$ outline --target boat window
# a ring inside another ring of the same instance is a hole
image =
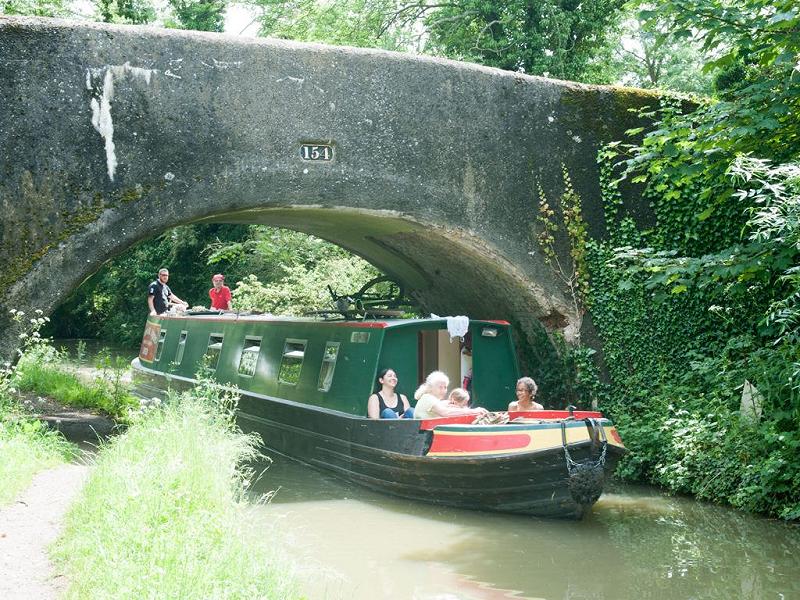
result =
[[[330,389],[333,377],[340,344],[337,342],[327,342],[324,353],[318,383],[318,390],[327,392]]]
[[[174,361],[175,365],[180,365],[182,361],[185,349],[188,332],[186,331],[181,331],[179,340]]]
[[[301,369],[303,361],[307,342],[305,340],[287,339],[285,343],[279,374],[279,382],[295,385],[299,382]]]
[[[246,336],[238,368],[238,374],[245,376],[252,377],[255,373],[259,355],[261,343],[261,338]]]
[[[370,335],[370,332],[352,332],[351,335],[351,340],[350,338],[351,343],[368,343]]]
[[[164,330],[160,330],[159,337],[155,356],[154,361],[159,361],[162,353],[166,335],[168,331]]]
[[[206,366],[214,372],[217,368],[223,344],[223,334],[210,334],[208,346],[205,357]]]

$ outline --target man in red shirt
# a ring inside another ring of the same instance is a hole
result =
[[[212,278],[213,287],[209,291],[209,296],[211,300],[211,308],[221,310],[232,310],[232,296],[229,287],[224,285],[224,276],[221,274],[215,274]]]

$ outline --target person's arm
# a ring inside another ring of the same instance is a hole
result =
[[[182,300],[173,293],[171,293],[169,297],[170,302],[178,304],[181,304],[188,307],[188,303]]]
[[[410,404],[407,398],[404,394],[400,394],[399,396],[401,400],[402,404],[403,402],[404,411],[409,409],[410,408]]]
[[[443,400],[439,400],[431,409],[432,412],[441,417],[465,415],[480,415],[489,412],[485,409],[480,407],[474,408],[466,408],[456,407]]]
[[[232,295],[229,288],[226,287],[226,309],[224,310],[233,310],[232,307]]]
[[[518,402],[516,401],[512,401],[509,405],[507,410],[510,411],[517,411],[518,409]]]
[[[152,295],[148,295],[147,302],[148,302],[149,310],[149,314],[152,316],[156,316],[156,312],[154,306],[154,296]]]
[[[376,394],[372,394],[368,400],[368,404],[367,408],[368,418],[373,419],[380,419],[379,408],[379,403],[378,398]]]

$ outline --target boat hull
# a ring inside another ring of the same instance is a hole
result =
[[[427,453],[438,443],[433,440],[440,430],[447,429],[450,434],[461,435],[460,425],[425,429],[418,420],[372,420],[279,399],[255,395],[241,390],[237,421],[245,432],[258,432],[267,448],[376,491],[427,503],[467,509],[513,513],[555,518],[580,519],[592,504],[576,502],[570,491],[570,474],[563,445],[512,452],[485,450],[473,454],[454,452],[431,456]],[[135,364],[136,379],[141,395],[158,395],[167,386],[183,388],[193,385],[193,381],[175,377],[169,378]],[[600,443],[587,440],[569,443],[569,453],[573,461],[599,461]],[[606,475],[611,475],[624,447],[608,444],[601,467]],[[514,431],[529,432],[530,426],[503,425],[504,439],[514,436]],[[479,438],[482,432],[496,433],[495,425],[467,429]],[[587,429],[579,424],[578,431]]]

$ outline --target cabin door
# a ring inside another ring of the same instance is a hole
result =
[[[418,335],[419,359],[419,383],[423,382],[429,373],[436,370],[443,371],[450,380],[450,389],[460,386],[462,381],[461,364],[461,340],[455,337],[451,342],[447,330],[420,331]]]

